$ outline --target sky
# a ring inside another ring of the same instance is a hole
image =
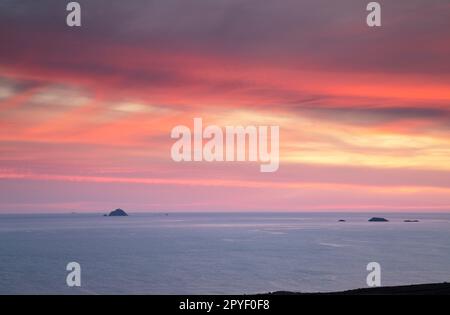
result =
[[[369,28],[366,24],[366,0],[137,0],[129,1],[109,0],[81,1],[82,27],[72,29],[66,25],[66,0],[1,0],[0,5],[0,213],[53,212],[104,212],[120,207],[131,212],[210,211],[405,211],[450,212],[450,2],[446,0],[421,1],[415,0],[380,1],[382,9],[382,27]],[[194,117],[202,117],[204,124],[229,125],[280,125],[280,169],[273,173],[260,173],[258,164],[247,162],[174,162],[170,156],[172,128],[178,125],[191,126]]]

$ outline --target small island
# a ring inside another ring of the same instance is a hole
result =
[[[120,208],[110,212],[108,216],[128,216],[128,214],[123,210]]]
[[[416,223],[420,221],[415,219],[413,220],[404,220],[404,222],[409,223]]]
[[[390,222],[386,219],[381,217],[374,217],[368,220],[370,222]]]

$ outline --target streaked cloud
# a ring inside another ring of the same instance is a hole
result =
[[[450,210],[449,178],[450,164],[450,56],[448,1],[401,0],[383,4],[383,27],[378,30],[369,29],[364,25],[365,3],[355,0],[269,0],[229,0],[105,1],[80,1],[83,8],[83,27],[76,31],[67,29],[60,19],[65,13],[65,3],[54,0],[33,1],[25,0],[0,2],[0,41],[9,44],[0,46],[0,182],[3,192],[0,211],[36,209],[32,202],[54,209],[76,207],[92,210],[96,207],[114,207],[112,200],[118,201],[111,191],[121,196],[121,201],[140,210],[324,210],[349,210],[389,209],[405,211],[419,209]],[[264,177],[247,164],[175,165],[170,158],[170,130],[177,125],[191,125],[193,117],[202,117],[205,123],[220,125],[281,125],[281,169],[270,178]],[[56,193],[61,192],[71,197],[64,201]]]

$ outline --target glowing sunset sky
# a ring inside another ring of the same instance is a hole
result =
[[[106,211],[119,207],[135,211],[450,211],[450,3],[446,0],[421,1],[411,0],[382,1],[382,28],[370,28],[365,25],[367,0],[199,0],[123,1],[113,0],[79,1],[82,8],[82,28],[70,28],[65,25],[67,1],[0,1],[0,212]],[[191,126],[193,117],[202,117],[205,124],[228,125],[280,125],[280,169],[275,173],[259,173],[259,163],[174,163],[170,156],[170,129],[179,124]]]

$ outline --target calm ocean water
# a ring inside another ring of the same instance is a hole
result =
[[[382,285],[391,285],[450,281],[450,214],[376,214],[390,219],[389,223],[369,223],[370,214],[188,214],[171,213],[167,216],[160,214],[133,214],[128,217],[103,217],[99,214],[35,215],[0,215],[0,294],[227,294],[260,293],[279,290],[304,291],[329,291],[366,287],[366,265],[372,261],[380,262],[382,269]],[[67,288],[65,264],[72,261],[80,262],[82,270],[82,288]],[[419,219],[420,223],[404,223],[403,219]],[[346,223],[338,223],[338,219],[347,219]]]

